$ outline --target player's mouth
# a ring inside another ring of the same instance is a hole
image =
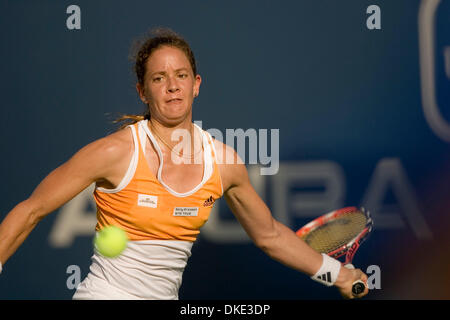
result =
[[[183,100],[180,98],[176,98],[172,99],[166,100],[166,103],[169,104],[178,104],[182,102]]]

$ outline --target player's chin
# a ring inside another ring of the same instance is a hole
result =
[[[188,117],[189,111],[184,110],[181,112],[166,112],[165,116],[164,114],[165,121],[168,125],[173,126],[175,126],[181,123]]]
[[[173,119],[179,119],[184,117],[189,113],[191,109],[191,105],[190,105],[184,101],[183,102],[183,103],[172,104],[168,104],[165,106],[165,110],[168,118]]]

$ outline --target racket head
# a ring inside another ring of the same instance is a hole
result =
[[[369,236],[373,228],[373,222],[369,212],[363,208],[351,207],[348,207],[336,210],[319,217],[315,219],[298,230],[296,234],[306,242],[310,246],[317,251],[328,255],[337,259],[345,255],[345,264],[351,263],[355,254],[359,247]]]

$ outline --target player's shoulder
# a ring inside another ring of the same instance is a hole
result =
[[[212,140],[216,154],[216,160],[218,164],[224,165],[243,164],[243,162],[234,148],[219,140],[212,137]]]
[[[216,161],[219,168],[224,192],[227,192],[231,187],[239,185],[246,182],[248,180],[248,176],[246,168],[242,160],[234,148],[219,140],[213,138],[214,147],[216,152]]]
[[[106,151],[120,152],[129,149],[129,147],[133,145],[133,141],[132,132],[128,126],[118,130],[114,132],[109,134],[98,140],[100,145]]]
[[[85,154],[89,154],[90,157],[97,157],[98,161],[115,161],[121,159],[133,151],[133,140],[131,130],[127,127],[126,127],[106,135],[92,142],[87,145],[80,151]]]

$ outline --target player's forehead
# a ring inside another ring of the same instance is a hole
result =
[[[169,46],[162,46],[154,51],[150,56],[147,61],[147,73],[150,74],[157,72],[166,72],[172,70],[183,70],[181,69],[191,70],[191,66],[189,60],[184,52],[180,49],[175,47]]]

